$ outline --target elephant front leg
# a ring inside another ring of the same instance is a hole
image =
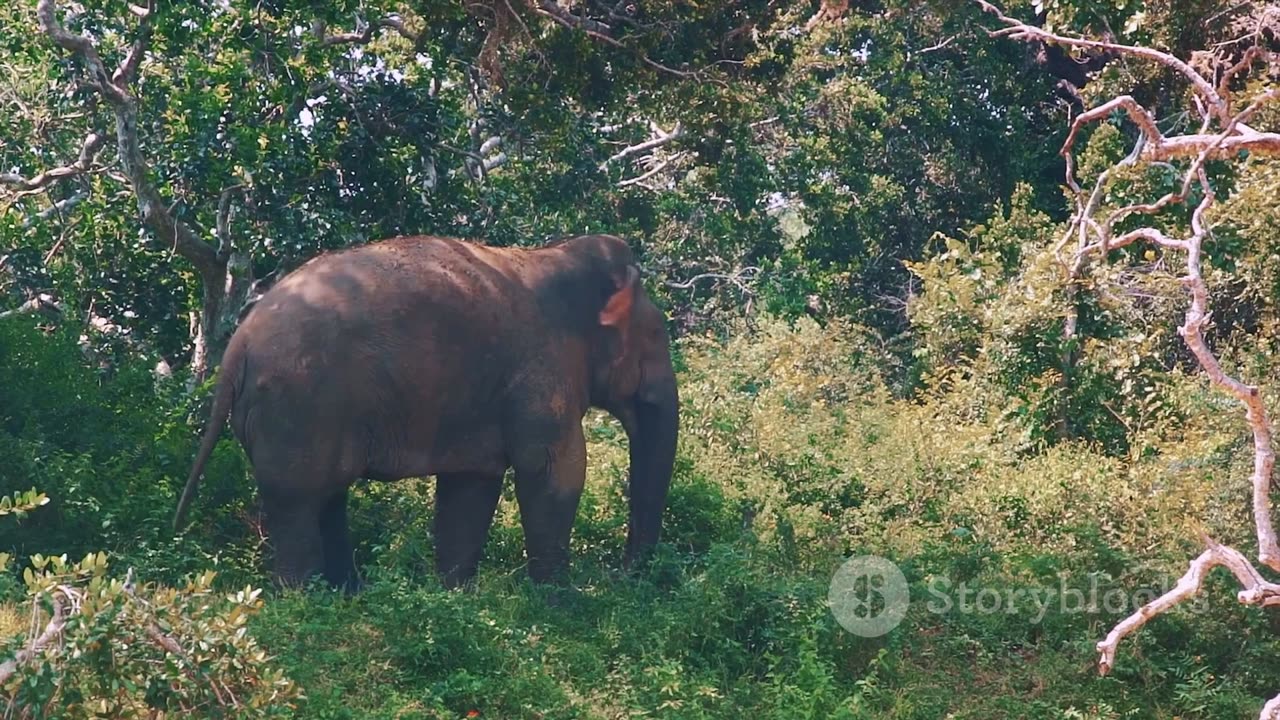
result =
[[[571,532],[585,482],[586,460],[585,442],[580,424],[576,424],[560,441],[550,447],[529,452],[516,467],[516,491],[525,538],[529,577],[538,583],[559,582],[567,575]]]
[[[436,486],[436,509],[434,525],[437,570],[444,585],[452,590],[474,579],[501,492],[503,474],[452,473],[438,475]]]
[[[344,488],[325,503],[320,512],[319,521],[324,558],[324,576],[331,585],[351,594],[359,591],[362,584],[356,570],[348,525],[348,490]]]

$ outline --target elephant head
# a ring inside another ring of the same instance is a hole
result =
[[[629,529],[624,564],[629,567],[642,558],[659,540],[662,517],[673,472],[678,436],[679,398],[671,354],[670,343],[662,311],[650,300],[640,281],[639,272],[624,241],[610,236],[590,236],[575,240],[579,245],[600,241],[610,271],[603,306],[598,313],[598,336],[592,361],[591,404],[604,409],[620,421],[628,437],[630,449],[630,478],[628,490],[630,508]],[[601,253],[601,245],[593,249]]]

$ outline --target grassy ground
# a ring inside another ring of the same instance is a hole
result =
[[[624,529],[625,446],[613,423],[592,415],[590,487],[575,532],[575,577],[571,590],[534,589],[520,578],[521,542],[512,498],[505,497],[477,592],[444,593],[430,576],[430,485],[367,488],[354,512],[372,587],[358,598],[295,594],[270,604],[255,629],[307,692],[310,717],[685,718],[986,718],[1255,717],[1277,674],[1270,611],[1238,608],[1227,578],[1215,578],[1201,603],[1155,622],[1125,646],[1112,676],[1098,677],[1094,645],[1120,617],[1174,582],[1194,548],[1195,528],[1229,537],[1247,508],[1221,510],[1214,502],[1231,495],[1232,462],[1205,467],[1167,451],[1153,459],[1105,457],[1083,444],[1030,452],[993,417],[975,417],[954,398],[911,403],[889,399],[846,331],[768,327],[752,339],[688,347],[683,361],[684,434],[666,529],[667,553],[641,578],[625,578],[616,570]],[[846,556],[877,553],[897,561],[910,584],[911,609],[899,628],[880,638],[863,638],[842,630],[825,603],[833,573]],[[1230,458],[1231,428],[1209,426],[1195,452]]]
[[[1276,611],[1238,607],[1229,577],[1213,576],[1200,603],[1157,620],[1122,646],[1118,668],[1107,678],[1097,676],[1094,645],[1118,618],[1174,581],[1196,549],[1196,531],[1247,544],[1248,511],[1238,427],[1190,380],[1180,414],[1197,420],[1197,432],[1164,445],[1157,430],[1131,457],[1108,456],[1083,443],[1041,449],[1024,442],[1008,412],[993,411],[980,395],[961,391],[909,401],[892,399],[849,329],[770,324],[754,335],[725,343],[685,343],[682,359],[682,440],[661,552],[646,572],[631,578],[618,570],[625,530],[625,440],[614,422],[593,414],[585,422],[591,445],[588,489],[575,528],[573,578],[569,588],[535,588],[522,579],[522,536],[508,487],[474,592],[445,592],[432,576],[431,482],[363,485],[354,496],[351,521],[368,589],[352,599],[321,589],[272,595],[249,628],[305,693],[297,718],[1216,718],[1255,717],[1264,699],[1280,690]],[[247,480],[227,440],[194,513],[202,524],[175,544],[165,532],[172,498],[105,509],[65,476],[87,485],[100,462],[57,460],[64,473],[37,480],[55,499],[48,538],[114,537],[115,563],[161,579],[217,562],[228,588],[264,583],[258,538],[246,530]],[[887,635],[864,639],[841,628],[826,603],[833,574],[846,557],[871,553],[893,559],[909,583],[911,604],[903,622]],[[123,478],[183,475],[190,431],[179,429],[168,464],[145,472],[134,464]],[[23,612],[0,604],[0,631],[23,630]],[[82,504],[95,524],[68,536]],[[160,429],[150,455],[163,457],[171,431]]]

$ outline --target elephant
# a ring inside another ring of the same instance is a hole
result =
[[[359,590],[348,526],[348,489],[358,480],[386,481],[436,476],[434,535],[437,574],[452,589],[474,580],[508,468],[512,470],[530,580],[560,584],[568,573],[571,531],[585,482],[587,456],[582,421],[591,406],[615,416],[629,439],[628,525],[623,564],[629,570],[657,544],[670,486],[679,432],[679,396],[664,315],[643,290],[634,254],[625,239],[596,233],[566,238],[533,248],[491,246],[468,240],[431,236],[399,236],[317,256],[282,278],[256,302],[228,342],[213,393],[211,412],[173,522],[179,528],[227,418],[251,465],[275,557],[272,571],[277,584],[297,587],[319,573],[331,586]]]

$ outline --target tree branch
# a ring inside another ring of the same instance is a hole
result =
[[[43,651],[47,647],[60,635],[67,621],[66,609],[67,599],[60,590],[55,590],[51,595],[51,600],[53,607],[52,617],[42,633],[26,648],[18,651],[13,659],[0,664],[0,685],[4,684],[17,670],[20,666],[28,662]]]
[[[760,272],[761,268],[754,266],[748,266],[731,273],[702,273],[694,276],[683,282],[665,281],[666,287],[674,289],[689,289],[693,287],[699,282],[705,280],[714,280],[731,282],[745,292],[750,292],[750,288],[745,284],[755,279],[756,274]]]
[[[567,28],[580,30],[590,37],[617,48],[631,50],[628,46],[610,35],[611,27],[606,24],[581,16],[574,15],[553,0],[539,0],[534,7],[535,12],[551,19]],[[640,51],[633,51],[641,62],[660,71],[682,78],[698,77],[699,72],[674,69],[654,60]]]
[[[985,0],[974,0],[984,11],[994,16],[1007,26],[1003,29],[989,32],[992,37],[1009,37],[1024,41],[1030,39],[1061,45],[1107,50],[1122,54],[1149,59],[1172,69],[1186,77],[1216,116],[1226,123],[1229,110],[1226,103],[1211,84],[1188,64],[1177,57],[1151,48],[1063,36],[1027,24],[1005,15],[996,7]]]
[[[82,60],[90,74],[93,86],[112,108],[115,116],[117,147],[122,166],[136,195],[139,209],[144,221],[158,241],[169,244],[182,256],[194,265],[207,282],[214,278],[221,279],[223,268],[211,246],[200,239],[199,234],[185,222],[174,217],[149,179],[150,169],[142,154],[138,134],[136,101],[125,87],[118,86],[113,82],[92,42],[86,37],[70,33],[57,22],[55,0],[38,0],[37,15],[41,28],[57,45],[72,52]],[[129,73],[121,72],[120,77],[124,77]]]
[[[1189,568],[1172,589],[1139,609],[1116,625],[1096,647],[1100,655],[1098,663],[1100,674],[1107,675],[1113,667],[1119,642],[1157,616],[1198,593],[1208,572],[1222,565],[1230,570],[1242,587],[1237,597],[1242,604],[1269,606],[1280,604],[1280,585],[1266,581],[1246,558],[1238,551],[1206,539],[1208,548],[1189,564]],[[1264,710],[1263,718],[1270,717]]]
[[[315,32],[321,39],[323,45],[329,46],[348,44],[366,45],[372,41],[375,32],[381,29],[390,28],[402,37],[416,44],[421,36],[410,31],[398,15],[388,15],[356,32],[348,32],[325,36],[323,22],[316,22]]]
[[[138,8],[135,12],[139,15],[140,23],[135,40],[124,60],[112,76],[112,83],[124,91],[136,76],[138,68],[149,44],[152,31],[151,19],[155,13],[154,0],[148,0],[147,8]]]
[[[1275,461],[1271,425],[1260,389],[1227,374],[1205,340],[1204,332],[1209,323],[1208,288],[1202,274],[1203,246],[1211,231],[1206,217],[1216,198],[1204,166],[1210,158],[1225,158],[1242,151],[1266,155],[1280,154],[1280,134],[1253,130],[1246,122],[1264,106],[1280,98],[1280,87],[1258,94],[1245,109],[1231,116],[1227,92],[1231,78],[1251,66],[1261,52],[1250,52],[1226,70],[1217,89],[1180,59],[1152,49],[1062,37],[1008,18],[984,0],[975,0],[984,10],[997,16],[1007,27],[991,35],[1113,50],[1122,54],[1150,59],[1178,71],[1191,80],[1195,93],[1192,98],[1204,119],[1198,132],[1170,138],[1162,136],[1151,113],[1126,94],[1076,116],[1061,152],[1067,162],[1066,181],[1076,196],[1076,210],[1069,229],[1054,251],[1064,246],[1073,232],[1079,235],[1078,254],[1069,272],[1073,285],[1087,257],[1142,241],[1185,253],[1185,274],[1179,279],[1191,296],[1179,333],[1212,385],[1235,398],[1243,407],[1253,440],[1252,509],[1260,564],[1280,573],[1280,552],[1271,516],[1270,490]],[[1122,109],[1138,127],[1141,135],[1132,153],[1114,167],[1179,159],[1191,160],[1179,188],[1153,202],[1132,204],[1113,211],[1101,223],[1095,218],[1111,169],[1100,174],[1087,201],[1075,178],[1074,145],[1081,127],[1104,118]],[[1239,602],[1263,606],[1280,605],[1280,584],[1268,582],[1242,553],[1206,538],[1207,549],[1195,559],[1174,588],[1119,622],[1097,646],[1099,670],[1104,676],[1114,667],[1118,643],[1153,618],[1199,592],[1208,573],[1217,566],[1227,567],[1240,583]],[[1182,240],[1153,227],[1137,228],[1112,239],[1112,230],[1121,220],[1136,213],[1149,215],[1189,199],[1194,182],[1203,196],[1191,213],[1191,234]],[[1264,706],[1262,717],[1280,720],[1279,695]],[[1208,132],[1216,120],[1221,132]]]
[[[80,191],[64,199],[55,202],[49,207],[32,215],[24,220],[22,228],[28,229],[55,216],[59,216],[88,199],[89,195],[87,191]]]
[[[650,124],[656,136],[647,141],[627,147],[605,160],[600,166],[601,171],[605,170],[610,163],[624,159],[629,156],[647,151],[667,144],[679,138],[683,133],[683,126],[678,120],[670,132],[664,131],[654,123]]]
[[[233,251],[233,243],[230,230],[230,218],[232,207],[231,202],[233,195],[245,192],[246,186],[242,184],[237,184],[226,188],[220,193],[215,224],[215,232],[219,242],[217,253],[218,258],[224,262],[229,259]]]
[[[1229,96],[1229,85],[1236,75],[1250,68],[1258,59],[1265,59],[1269,62],[1275,62],[1280,59],[1280,55],[1261,46],[1255,45],[1246,50],[1240,60],[1225,70],[1219,80],[1218,89],[1219,94],[1225,98]]]
[[[133,10],[142,17],[139,33],[125,59],[115,73],[109,73],[91,39],[68,31],[59,23],[55,0],[39,0],[36,11],[39,27],[56,45],[70,52],[84,64],[90,79],[89,84],[112,109],[115,121],[117,151],[122,169],[134,194],[143,223],[159,246],[170,249],[191,264],[201,277],[202,302],[192,361],[193,380],[198,382],[216,360],[222,338],[219,320],[226,295],[228,261],[187,222],[175,216],[151,180],[151,169],[143,154],[139,139],[137,102],[129,90],[129,81],[135,77],[149,40],[151,8]]]
[[[61,316],[65,312],[62,306],[52,295],[45,293],[36,295],[18,307],[4,312],[0,312],[0,320],[13,316],[32,313],[40,313],[52,316]]]
[[[643,185],[645,181],[661,172],[671,165],[670,164],[683,157],[687,154],[683,152],[678,152],[667,159],[654,165],[654,167],[641,175],[628,179],[622,180],[617,183],[617,187],[621,188],[639,184]]]
[[[54,181],[82,174],[88,171],[93,161],[105,143],[105,137],[96,133],[90,133],[84,140],[77,160],[71,164],[45,171],[29,179],[14,173],[0,173],[0,184],[16,187],[18,192],[25,193],[42,189]]]

